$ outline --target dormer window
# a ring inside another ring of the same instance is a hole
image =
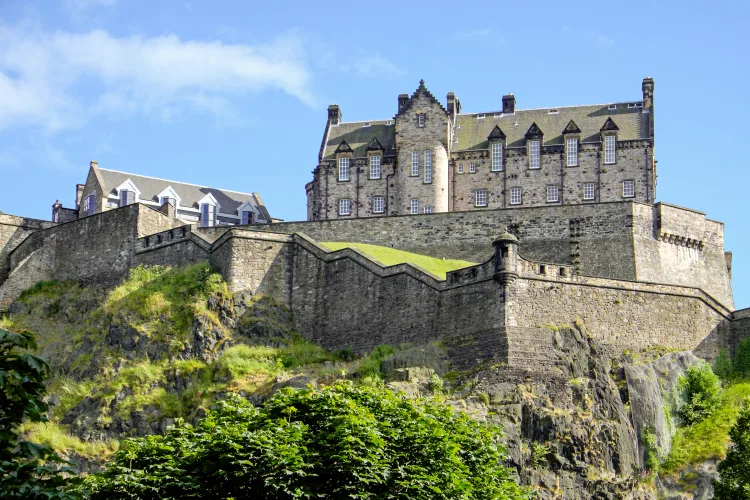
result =
[[[616,135],[607,135],[604,137],[605,141],[605,164],[612,164],[616,163]]]
[[[417,117],[418,123],[418,127],[423,128],[425,125],[425,115],[423,114],[418,114]]]
[[[491,170],[496,172],[498,171],[502,171],[502,142],[493,142],[491,146]]]
[[[578,166],[578,139],[573,137],[569,137],[566,141],[567,153],[567,166]]]
[[[135,202],[135,192],[130,190],[122,189],[119,192],[119,197],[120,207],[132,204]]]
[[[381,179],[381,155],[371,155],[369,158],[369,167],[370,179]]]
[[[201,227],[214,227],[216,224],[216,206],[210,203],[201,203]]]
[[[350,181],[350,158],[339,158],[338,162],[339,164],[339,181]]]
[[[241,224],[244,225],[248,225],[253,223],[253,212],[249,210],[245,210],[241,211]]]
[[[528,140],[529,167],[531,169],[540,169],[540,139]]]
[[[177,203],[175,198],[167,196],[162,196],[160,199],[160,205],[162,206],[168,203],[175,207],[177,206]]]

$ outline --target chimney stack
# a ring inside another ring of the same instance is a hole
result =
[[[328,107],[328,119],[331,125],[337,125],[341,122],[342,114],[340,108],[337,104],[333,104]]]
[[[511,93],[502,97],[502,110],[503,114],[515,114],[515,96]]]
[[[92,160],[91,159],[90,166],[91,168],[97,167],[98,169],[98,161]]]
[[[405,107],[409,100],[409,98],[408,94],[400,94],[398,97],[398,113],[401,113],[402,111]]]
[[[654,140],[654,81],[652,77],[647,77],[642,80],[643,104],[643,117],[645,118],[646,132],[652,141]]]
[[[85,186],[85,184],[77,184],[76,187],[75,205],[76,209],[79,209],[80,207],[82,196]]]
[[[449,116],[453,117],[461,112],[461,107],[460,102],[452,91],[447,94],[447,109]]]

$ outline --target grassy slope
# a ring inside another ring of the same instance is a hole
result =
[[[386,247],[368,244],[347,242],[324,242],[321,244],[333,251],[345,248],[355,248],[372,258],[385,266],[390,266],[404,263],[408,263],[417,266],[445,279],[447,272],[475,265],[476,263],[460,260],[445,259],[440,259]]]

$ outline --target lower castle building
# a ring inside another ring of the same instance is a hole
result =
[[[504,95],[497,110],[477,113],[463,113],[460,100],[450,91],[444,105],[430,93],[422,80],[415,93],[398,95],[397,112],[392,119],[344,123],[339,105],[331,105],[312,182],[307,184],[308,220],[318,220],[506,208],[587,204],[626,200],[649,203],[655,202],[656,176],[654,154],[654,80],[646,77],[642,83],[642,94],[637,100],[595,105],[518,110],[514,94]]]

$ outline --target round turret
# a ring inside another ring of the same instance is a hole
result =
[[[517,269],[518,243],[518,239],[514,236],[506,231],[493,241],[493,245],[495,252],[495,269],[494,278],[500,285],[505,286],[514,281],[518,276]]]

